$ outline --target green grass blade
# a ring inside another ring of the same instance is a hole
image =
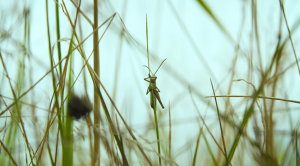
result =
[[[55,3],[55,14],[56,18],[55,16],[56,22],[56,33],[57,41],[60,40],[60,30],[59,15],[59,1],[57,0],[57,3]],[[61,58],[61,43],[59,43],[61,42],[57,43],[58,59],[60,62]],[[62,66],[63,65],[59,64],[59,70],[61,76],[62,73]]]
[[[200,141],[200,138],[202,134],[203,128],[204,127],[201,127],[199,132],[196,145],[194,154],[193,163],[192,165],[195,166],[196,165],[196,161],[198,149]]]
[[[210,156],[212,159],[215,166],[217,166],[218,165],[216,160],[212,152],[211,148],[207,139],[204,133],[203,132],[203,136],[208,149]]]
[[[226,29],[217,18],[207,4],[202,0],[197,0],[197,1],[201,7],[205,10],[214,21],[217,25],[222,31],[230,41],[234,43],[234,39],[232,37]]]

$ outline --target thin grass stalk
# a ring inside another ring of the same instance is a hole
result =
[[[100,112],[100,102],[99,97],[97,93],[97,89],[98,88],[94,87],[94,127],[95,125],[94,132],[94,150],[92,155],[93,157],[92,165],[100,165],[100,133],[99,135],[100,127],[100,121],[101,117]],[[98,39],[98,30],[94,32],[93,37],[94,57],[94,70],[97,76],[100,78],[100,67],[99,63],[100,63]],[[94,30],[97,29],[98,25],[98,0],[94,0],[94,24],[93,28]]]
[[[203,127],[201,127],[199,131],[199,132],[196,145],[194,154],[193,163],[192,165],[195,166],[196,164],[197,154],[199,146],[200,140],[201,134],[202,136]]]
[[[54,166],[56,166],[57,160],[58,149],[59,137],[59,127],[57,127],[56,141],[55,154]]]
[[[224,147],[225,159],[228,160],[227,158],[226,143],[225,145],[224,135],[222,127],[222,123],[220,118],[220,114],[217,101],[216,97],[214,98],[215,100],[217,110],[219,123],[220,127],[221,135],[223,146]],[[211,78],[210,80],[211,84],[214,96],[215,96],[215,93],[213,85]]]
[[[98,96],[99,95],[102,107],[105,113],[107,119],[109,123],[110,128],[115,138],[115,140],[119,149],[121,154],[123,153],[124,154],[124,152],[122,152],[122,149],[121,142],[118,135],[117,131],[113,123],[108,110],[103,98],[103,97],[97,82],[96,83],[96,79],[94,79],[94,85],[97,91]],[[124,161],[125,161],[124,165],[128,166],[129,165],[125,156],[125,154],[123,160]],[[98,132],[100,132],[99,130]]]
[[[284,7],[282,0],[279,0],[280,5],[284,16],[284,19],[286,23],[287,28],[289,33],[289,37],[293,51],[295,58],[299,73],[300,75],[300,68],[296,53],[292,38],[292,36],[287,20]]]
[[[217,166],[218,165],[216,160],[214,156],[208,141],[204,133],[203,132],[203,136],[208,150],[211,158],[215,166]]]
[[[56,36],[58,42],[60,39],[60,29],[59,14],[59,0],[57,0],[57,2],[55,4],[55,13],[56,29]],[[59,41],[57,44],[58,60],[59,61],[60,61],[62,57],[61,56],[61,44]],[[59,64],[59,74],[61,77],[62,73],[62,66],[63,65]],[[64,107],[61,107],[62,116],[63,115],[65,114]],[[65,98],[63,97],[64,93],[61,93],[61,99]],[[62,121],[64,124],[64,120],[65,120],[63,117]]]
[[[50,160],[51,164],[53,165],[51,166],[54,166],[54,161],[51,153],[51,149],[49,144],[47,141],[47,148]]]
[[[59,0],[57,0],[57,3],[55,3],[55,14],[56,18],[55,16],[56,22],[56,33],[57,41],[60,40],[60,29],[59,14]],[[61,58],[61,43],[59,43],[61,42],[57,43],[58,59],[60,62]],[[61,76],[62,73],[62,66],[63,65],[59,64],[59,70]]]
[[[153,103],[153,107],[155,119],[156,134],[157,138],[157,145],[159,156],[158,155],[159,159],[159,165],[161,165],[160,149],[160,141],[159,132],[158,123],[156,109],[156,101],[155,103],[156,98],[154,97],[154,93],[152,89],[151,92],[151,96],[154,102]]]
[[[156,98],[154,97],[154,93],[152,88],[151,91],[151,96],[153,103],[152,101],[153,105],[153,108],[155,120],[156,131],[157,141],[157,145],[159,156],[158,155],[159,159],[159,165],[161,165],[160,150],[159,132],[157,117],[156,110]],[[146,16],[146,34],[147,50],[148,65],[149,77],[150,75],[150,66],[149,57],[148,36],[148,29],[147,18],[147,14]],[[150,79],[150,87],[152,87],[151,78]]]
[[[51,70],[52,78],[52,83],[54,94],[55,99],[55,103],[58,113],[58,122],[61,134],[62,136],[63,134],[61,119],[60,109],[58,100],[58,94],[56,88],[56,81],[54,73],[53,60],[53,58],[51,49],[51,45],[50,32],[49,25],[48,6],[48,0],[45,0],[46,6],[46,17],[47,27],[48,43],[49,54]]]

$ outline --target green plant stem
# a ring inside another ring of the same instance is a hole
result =
[[[64,128],[65,137],[63,139],[64,146],[63,153],[63,165],[65,166],[70,165],[72,166],[73,164],[73,120],[71,116],[68,115],[70,115],[69,111],[70,111],[67,107],[67,112],[64,125],[65,125]],[[69,67],[69,71],[68,86],[68,94],[72,93],[71,92],[71,86],[73,81],[72,77],[72,73],[73,61],[73,56],[70,56]],[[71,97],[73,96],[68,96]],[[63,103],[63,100],[62,101]]]
[[[52,81],[53,91],[54,89],[55,104],[58,111],[58,118],[60,131],[62,132],[61,115],[59,107],[58,96],[56,88],[56,81],[54,73],[53,60],[53,58],[51,48],[51,43],[49,26],[48,13],[48,0],[45,0],[46,6],[46,13],[47,27],[48,43],[49,54],[51,69]],[[62,135],[64,134],[62,133],[61,133]]]
[[[57,3],[55,3],[55,8],[56,24],[56,33],[57,41],[60,40],[60,30],[59,15],[59,1],[57,0]],[[60,62],[61,59],[61,44],[59,41],[57,44],[58,58]],[[61,76],[62,73],[62,66],[63,65],[59,64],[59,70]]]
[[[57,0],[57,3],[55,3],[55,13],[56,19],[55,17],[56,21],[56,36],[58,42],[60,39],[60,30],[59,15],[59,0]],[[59,41],[57,44],[58,60],[61,61],[61,44]],[[62,64],[59,64],[59,73],[61,77],[62,74]],[[63,114],[64,116],[65,111],[64,113],[64,107],[61,107],[62,116]],[[64,98],[63,95],[65,93],[61,93],[61,97],[62,99]],[[63,117],[62,122],[63,124],[65,119]]]
[[[156,103],[157,102],[153,102],[153,108],[155,119],[156,134],[157,138],[157,146],[159,155],[162,154],[160,152],[160,141],[159,132],[158,123],[156,109]],[[154,93],[152,89],[151,92],[151,96],[153,100],[154,101],[157,99],[154,97]],[[159,156],[159,161],[159,165],[161,165],[161,157]]]
[[[161,165],[160,149],[159,132],[157,117],[156,110],[156,98],[154,97],[154,93],[152,88],[151,91],[151,96],[153,103],[153,108],[155,120],[156,132],[157,140],[157,144],[159,156],[159,165]],[[150,66],[149,57],[148,40],[148,29],[147,18],[147,14],[146,16],[146,35],[147,51],[148,65],[149,75],[150,77]],[[150,87],[152,87],[151,78],[150,79]]]
[[[197,154],[199,146],[200,140],[201,134],[202,136],[203,127],[201,127],[199,132],[196,145],[194,154],[193,163],[192,165],[195,166],[196,162]]]
[[[206,137],[204,133],[203,134],[203,135],[205,142],[207,146],[207,148],[212,159],[215,166],[217,166],[218,165],[216,160],[213,154],[212,150]]]
[[[55,104],[57,109],[58,115],[58,124],[61,132],[61,136],[63,136],[61,119],[61,115],[59,107],[58,96],[56,88],[56,82],[54,74],[53,59],[51,48],[51,43],[49,26],[48,13],[48,2],[47,0],[45,1],[46,5],[46,13],[47,27],[48,43],[49,55],[51,68],[52,70],[51,69],[52,79],[52,83],[55,99]],[[52,161],[52,157],[50,153],[51,162]],[[37,164],[39,161],[38,159]]]

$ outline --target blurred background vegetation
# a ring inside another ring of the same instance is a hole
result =
[[[300,119],[299,110],[300,97],[299,78],[300,70],[298,60],[300,49],[300,1],[295,0],[261,1],[254,0],[210,1],[197,0],[183,1],[167,0],[163,1],[101,0],[82,1],[78,0],[17,0],[7,1],[1,0],[0,5],[0,53],[1,57],[0,96],[0,165],[252,165],[299,165],[299,157],[298,144]],[[156,83],[164,109],[157,101],[153,110],[150,105],[150,99],[153,92],[146,94],[149,83],[143,80],[148,77],[149,70],[142,65],[148,66],[154,73],[162,61],[167,58],[156,74]]]

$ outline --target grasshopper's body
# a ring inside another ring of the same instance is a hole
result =
[[[153,91],[154,95],[154,102],[153,99],[151,95],[150,96],[150,104],[153,109],[154,109],[154,104],[155,102],[155,107],[156,105],[156,99],[158,100],[162,108],[164,109],[164,107],[161,101],[159,94],[160,90],[156,87],[156,81],[157,77],[155,75],[157,71],[160,67],[162,64],[166,59],[165,59],[158,68],[155,73],[154,73],[151,77],[149,73],[148,75],[149,77],[143,79],[146,81],[150,83],[146,93],[146,96],[149,92]],[[149,68],[146,66],[145,66],[145,67]],[[150,80],[147,80],[148,79]]]
[[[143,79],[148,82],[152,81],[151,82],[151,84],[149,84],[149,86],[147,90],[146,95],[153,90],[154,95],[154,102],[153,102],[153,99],[151,95],[150,96],[150,102],[151,108],[155,107],[153,105],[153,103],[155,102],[155,106],[156,104],[156,99],[158,100],[162,108],[164,109],[164,107],[162,103],[158,92],[160,92],[160,91],[156,86],[156,82],[157,76],[156,78],[154,74],[151,78],[150,74],[148,78]],[[150,80],[151,81],[146,80],[149,78]]]

